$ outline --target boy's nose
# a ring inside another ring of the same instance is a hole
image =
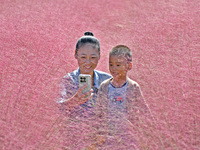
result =
[[[111,68],[113,71],[117,69],[115,68],[117,67],[113,66]]]

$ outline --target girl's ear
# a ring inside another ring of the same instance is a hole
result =
[[[76,51],[75,51],[74,55],[75,59],[79,59],[78,58]]]
[[[131,70],[133,65],[132,62],[129,62],[128,65],[128,70]]]
[[[100,55],[101,57],[100,53],[99,56],[98,60],[100,60]]]

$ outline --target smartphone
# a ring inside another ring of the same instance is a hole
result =
[[[87,74],[80,74],[79,77],[79,88],[83,86],[83,85],[87,85],[87,87],[83,89],[82,93],[84,94],[85,93],[91,90],[91,75]]]

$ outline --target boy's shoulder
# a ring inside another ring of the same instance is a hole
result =
[[[127,80],[129,85],[135,87],[139,87],[139,84],[135,81],[129,78]],[[110,81],[112,78],[108,78],[110,79],[104,80],[101,84],[101,86],[109,85]]]
[[[111,78],[105,80],[100,84],[99,91],[99,92],[102,91],[100,92],[106,95],[108,94],[109,85]]]
[[[132,93],[133,91],[137,93],[138,92],[140,92],[140,88],[139,84],[135,81],[129,78],[128,79],[128,83],[127,90]]]
[[[128,82],[130,85],[135,87],[139,87],[139,84],[135,81],[129,78],[128,77]]]

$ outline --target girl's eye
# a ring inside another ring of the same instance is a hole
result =
[[[92,57],[92,59],[95,59],[97,57]]]
[[[111,63],[110,66],[113,66]]]
[[[116,65],[119,66],[121,65]]]
[[[81,57],[83,59],[87,57]]]

